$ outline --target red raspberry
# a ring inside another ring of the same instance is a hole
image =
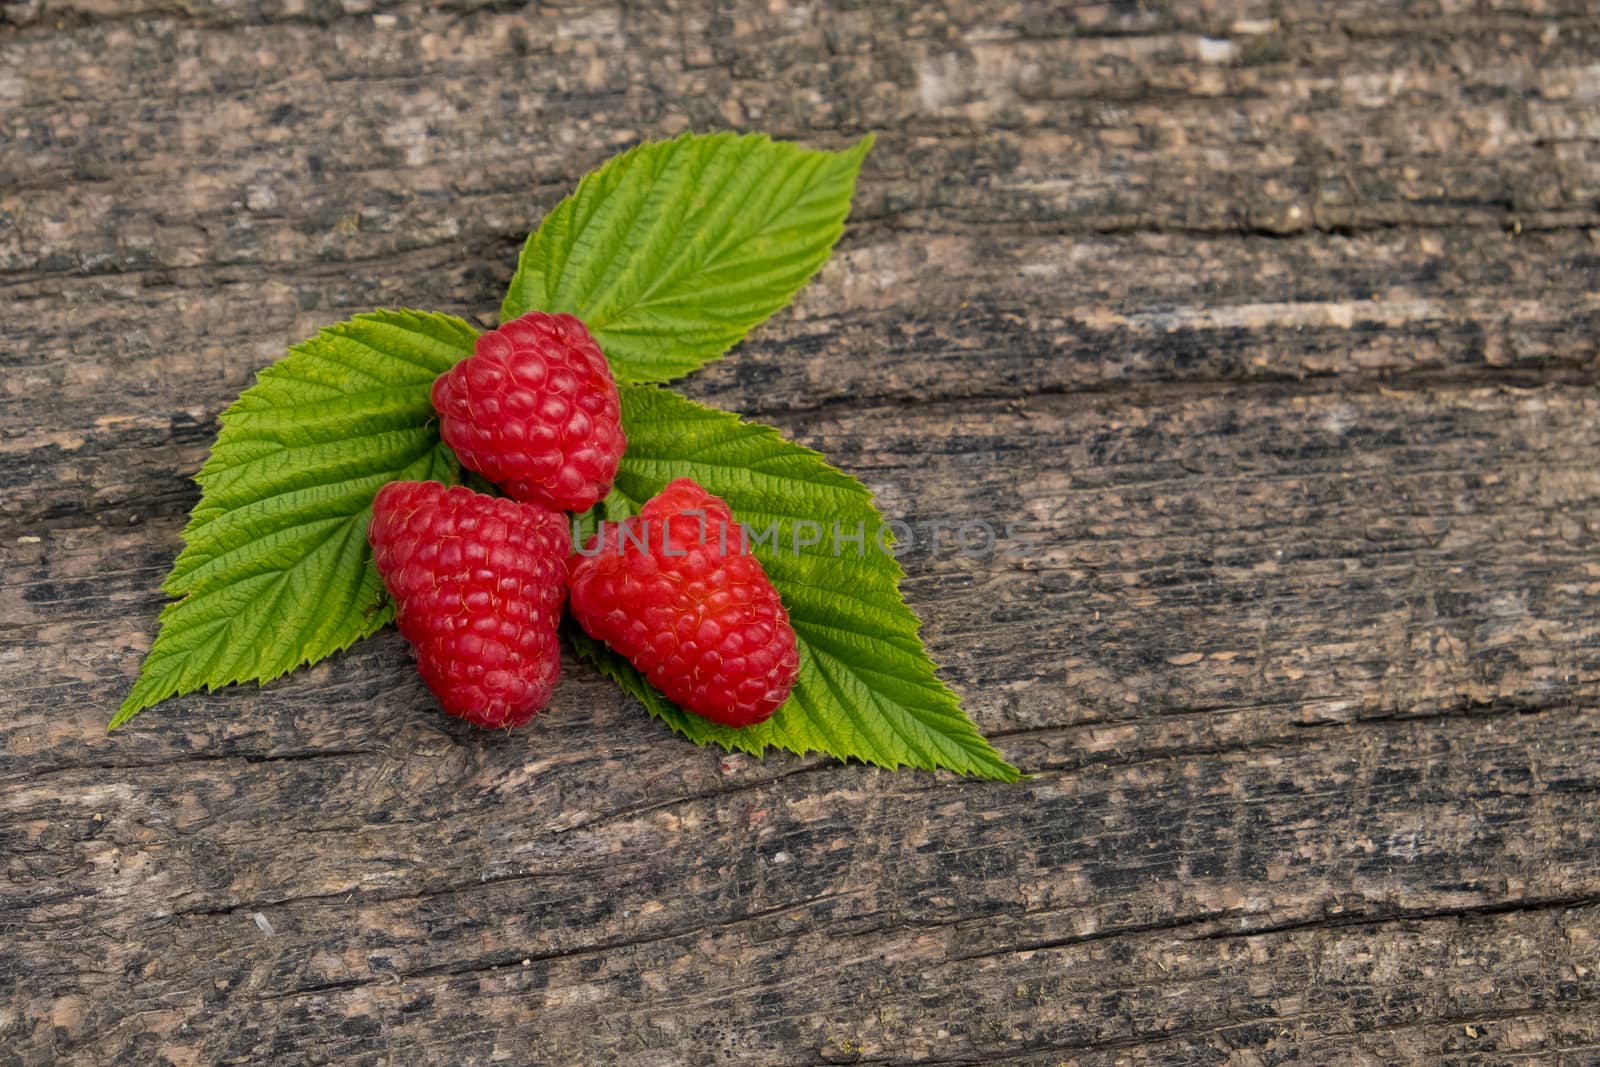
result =
[[[620,524],[605,522],[599,539],[571,560],[570,609],[585,630],[627,658],[655,687],[680,707],[727,726],[742,727],[766,720],[787,698],[799,673],[796,638],[781,600],[748,546],[726,503],[687,478],[674,480],[644,506],[639,516]]]
[[[564,597],[565,560],[569,543],[564,518],[554,511],[432,482],[391,482],[377,493],[368,533],[378,571],[397,606],[397,628],[415,648],[419,672],[446,712],[487,728],[521,726],[548,703],[560,670],[557,631]]]
[[[619,397],[608,363],[583,323],[571,315],[530,312],[478,337],[473,354],[439,377],[432,387],[432,404],[440,416],[441,435],[465,467],[479,472],[516,499],[568,512],[588,509],[608,492],[626,443],[621,426]]]

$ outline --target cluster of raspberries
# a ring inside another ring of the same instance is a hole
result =
[[[479,337],[473,354],[442,375],[431,388],[442,436],[464,466],[495,482],[509,497],[501,498],[433,482],[389,482],[376,495],[369,534],[377,569],[397,606],[397,626],[414,648],[420,673],[447,712],[487,728],[520,726],[548,704],[560,669],[557,629],[565,603],[583,629],[627,658],[662,693],[688,711],[736,728],[764,721],[789,696],[798,672],[797,644],[785,609],[725,503],[685,477],[672,482],[625,523],[604,523],[592,543],[572,552],[565,513],[589,509],[609,491],[626,445],[617,390],[603,353],[578,318],[532,312]]]

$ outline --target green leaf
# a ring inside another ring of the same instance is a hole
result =
[[[329,327],[266,370],[221,417],[222,432],[196,479],[203,493],[183,534],[185,545],[162,588],[178,598],[161,613],[159,633],[127,698],[109,725],[115,729],[141,710],[177,694],[254,679],[265,682],[303,664],[315,662],[380,629],[392,616],[370,556],[366,533],[373,496],[384,483],[397,479],[460,480],[458,463],[439,438],[428,393],[434,378],[471,352],[476,331],[453,316],[406,311],[378,311]]]
[[[810,151],[757,134],[719,133],[640,145],[584,177],[576,191],[556,206],[527,241],[500,314],[504,322],[532,310],[573,313],[585,321],[622,381],[667,381],[720,356],[754,327],[784,306],[823,264],[843,230],[857,174],[872,141],[870,134],[845,152]]]
[[[759,755],[769,746],[800,753],[818,751],[888,767],[940,768],[1013,782],[1019,775],[980,735],[962,711],[954,694],[939,680],[918,636],[918,621],[899,595],[900,564],[878,545],[883,521],[864,485],[828,465],[818,453],[784,440],[774,428],[743,421],[656,386],[622,386],[623,423],[629,442],[612,495],[601,505],[609,517],[633,512],[674,478],[688,476],[728,502],[736,517],[754,532],[750,543],[783,599],[799,641],[802,668],[792,696],[766,723],[735,731],[674,707],[620,656],[575,631],[574,646],[675,730],[702,744],[710,742]],[[853,539],[862,534],[860,552]]]

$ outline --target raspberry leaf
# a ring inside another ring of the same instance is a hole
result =
[[[618,381],[668,381],[722,355],[753,328],[785,305],[824,263],[843,230],[858,171],[873,139],[870,135],[843,152],[811,151],[758,134],[720,133],[642,144],[589,174],[527,240],[501,312],[503,322],[533,310],[572,313],[583,319],[610,361]]]
[[[439,439],[428,392],[436,376],[471,353],[476,333],[466,322],[442,314],[380,310],[328,327],[264,371],[221,417],[221,430],[211,454],[196,477],[203,493],[182,536],[186,544],[162,588],[177,599],[161,612],[160,629],[129,695],[109,724],[114,729],[143,709],[182,693],[254,679],[263,682],[337,651],[382,627],[393,615],[371,562],[366,533],[373,496],[384,483],[399,478],[457,482],[461,473],[454,457]]]
[[[607,519],[634,512],[675,477],[688,476],[728,502],[736,517],[754,532],[752,547],[783,600],[800,645],[801,672],[791,698],[765,723],[735,731],[674,707],[625,660],[571,626],[573,645],[674,730],[701,744],[713,742],[760,756],[768,746],[799,753],[817,751],[887,767],[941,768],[1013,782],[1019,775],[980,735],[936,673],[918,635],[919,622],[899,594],[900,564],[876,543],[884,523],[865,485],[828,465],[820,454],[785,440],[778,431],[696,403],[676,393],[651,386],[621,386],[623,425],[629,441],[612,494],[601,505]],[[853,541],[835,553],[834,524],[848,536],[863,530],[863,551],[857,554]],[[818,523],[828,532],[813,546],[795,528],[802,523]],[[579,530],[592,529],[593,513],[579,523]],[[771,542],[758,536],[774,530]]]

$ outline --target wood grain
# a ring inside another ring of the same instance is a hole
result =
[[[1592,1063],[1600,1059],[1600,284],[1600,17],[1582,0],[1384,3],[612,5],[28,2],[0,9],[0,862],[0,1063],[257,1063]],[[795,305],[682,387],[694,397],[770,421],[863,479],[918,539],[902,561],[929,647],[977,723],[1031,778],[1015,787],[776,755],[765,762],[694,748],[572,661],[551,711],[527,731],[485,737],[436,713],[392,631],[277,684],[182,697],[104,734],[145,649],[218,412],[291,342],[372,305],[432,307],[491,322],[521,238],[585,170],[626,144],[691,128],[761,129],[828,147],[880,130],[840,252]],[[1012,524],[990,552],[970,538]]]

